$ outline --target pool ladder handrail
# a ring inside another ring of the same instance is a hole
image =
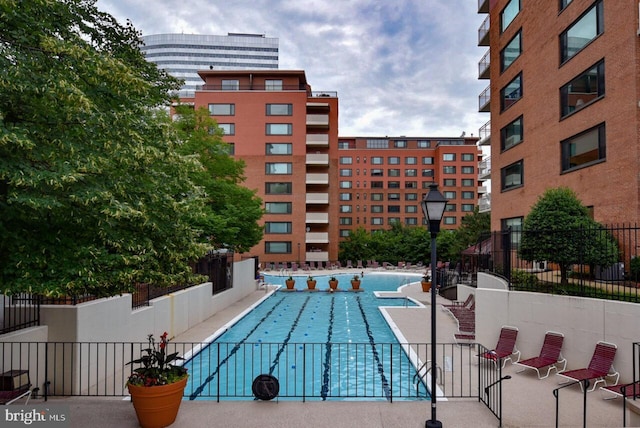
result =
[[[418,391],[418,382],[415,381],[418,379],[426,385],[426,376],[432,369],[431,364],[431,360],[427,360],[427,361],[423,363],[417,371],[413,378],[413,382],[416,384],[416,391]],[[443,371],[441,367],[436,363],[437,374],[436,377],[436,382],[443,377]],[[423,376],[419,373],[425,370]],[[428,364],[430,367],[426,368]]]

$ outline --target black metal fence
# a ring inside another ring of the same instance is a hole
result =
[[[190,399],[233,400],[254,398],[253,382],[258,376],[267,374],[276,378],[280,384],[278,397],[303,400],[324,400],[354,398],[379,399],[390,401],[397,399],[428,399],[427,387],[430,383],[431,365],[426,358],[430,353],[430,344],[418,343],[405,344],[391,343],[213,343],[209,344],[169,342],[167,352],[176,352],[188,358],[183,362],[191,375],[184,396]],[[27,370],[31,383],[47,398],[53,396],[127,396],[126,381],[136,366],[126,364],[139,357],[149,343],[112,342],[74,343],[68,342],[1,342],[2,372],[13,370]],[[443,344],[437,344],[436,382],[443,395],[450,398],[476,398],[488,405],[497,417],[500,413],[501,395],[497,395],[501,373],[491,361],[477,361],[477,354],[489,351],[480,345]]]
[[[36,295],[24,294],[18,294],[12,296],[0,295],[0,302],[2,305],[2,310],[0,313],[0,334],[4,334],[21,329],[39,325],[40,321],[40,311],[41,297]]]
[[[640,242],[640,227],[623,225],[558,231],[532,231],[510,230],[492,233],[482,237],[474,249],[463,254],[463,265],[468,266],[470,272],[487,271],[505,278],[509,281],[511,290],[529,291],[634,302],[640,303],[640,259],[638,253]]]

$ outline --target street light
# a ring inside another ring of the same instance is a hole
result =
[[[429,225],[429,230],[431,237],[431,278],[433,283],[431,289],[431,391],[431,419],[425,422],[425,428],[442,428],[442,423],[436,419],[436,375],[437,371],[436,356],[436,304],[437,286],[436,263],[437,259],[436,254],[436,239],[437,235],[440,230],[440,224],[448,201],[444,197],[437,189],[438,185],[434,182],[429,185],[430,189],[428,194],[422,199],[422,207],[424,215]]]

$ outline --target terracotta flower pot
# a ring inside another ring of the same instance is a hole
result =
[[[295,280],[287,280],[285,281],[287,289],[294,289],[295,284]]]
[[[362,280],[351,280],[351,284],[353,289],[356,290],[360,289],[361,281]]]
[[[422,288],[423,292],[429,292],[431,288],[432,283],[429,281],[430,282],[425,281],[421,281]]]
[[[141,428],[160,428],[169,426],[174,422],[177,416],[188,378],[185,378],[172,384],[148,387],[132,385],[127,385]]]
[[[307,283],[308,289],[312,290],[316,288],[316,280],[307,280]]]
[[[329,283],[330,288],[333,290],[337,289],[338,285],[338,281],[336,280],[330,280]]]

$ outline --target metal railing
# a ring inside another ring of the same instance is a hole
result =
[[[585,379],[580,381],[570,382],[565,384],[553,390],[552,392],[555,398],[556,403],[555,410],[555,424],[556,428],[560,427],[559,426],[559,390],[578,384],[582,384],[583,400],[583,422],[582,426],[586,428],[587,416],[587,394],[590,383],[589,379]]]
[[[0,313],[0,334],[4,334],[21,329],[40,325],[40,314],[41,296],[26,294],[18,294],[12,296],[0,295],[0,302],[2,305],[2,310]]]

